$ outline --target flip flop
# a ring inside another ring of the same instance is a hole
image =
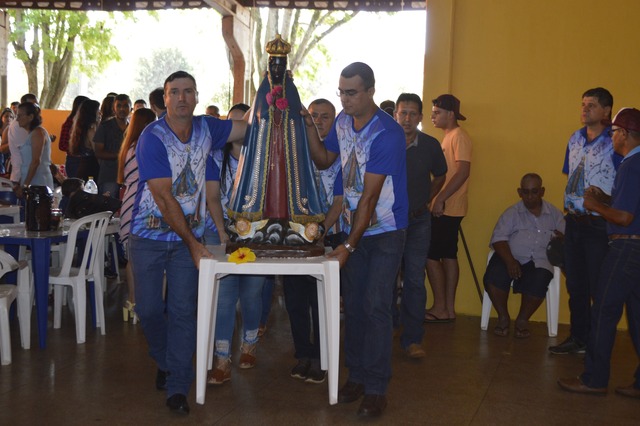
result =
[[[504,337],[508,336],[509,332],[509,326],[501,327],[503,326],[496,325],[493,330],[494,334],[498,336]]]
[[[515,327],[514,336],[515,337],[520,339],[529,338],[531,335],[531,331],[526,328],[522,328]]]
[[[424,321],[424,323],[450,323],[455,321],[455,318],[440,318],[431,313],[426,313]]]

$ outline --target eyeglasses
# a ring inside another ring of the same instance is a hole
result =
[[[524,195],[537,195],[541,192],[541,188],[534,188],[530,189],[520,188],[520,192]]]
[[[335,94],[339,97],[345,96],[349,98],[353,97],[360,93],[365,92],[369,89],[367,88],[367,89],[361,90],[349,89],[351,90],[346,90],[338,89]]]
[[[614,133],[619,130],[620,130],[624,129],[620,127],[618,128],[613,129],[613,128],[608,131],[608,135],[609,137],[613,137]]]

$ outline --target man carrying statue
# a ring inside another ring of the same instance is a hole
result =
[[[279,256],[316,256],[324,253],[323,246],[314,244],[322,234],[321,224],[327,207],[322,204],[317,178],[309,151],[306,126],[300,113],[302,106],[297,90],[286,70],[287,56],[292,47],[278,35],[265,46],[269,55],[268,72],[258,89],[239,161],[234,190],[229,203],[228,215],[230,219],[227,229],[231,242],[227,246],[228,253],[239,246],[247,246],[255,250],[258,255]]]

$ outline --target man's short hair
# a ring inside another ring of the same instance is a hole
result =
[[[401,102],[412,102],[417,104],[419,109],[419,113],[422,114],[422,111],[423,107],[421,99],[417,94],[411,93],[403,93],[401,94],[400,94],[396,102],[396,109]]]
[[[523,183],[527,180],[530,179],[537,180],[540,184],[541,187],[542,185],[542,179],[540,175],[536,173],[526,173],[521,179],[520,185],[522,188]]]
[[[238,103],[238,104],[233,105],[230,109],[227,115],[229,115],[232,111],[236,110],[240,110],[244,113],[246,113],[250,108],[250,106],[246,104],[242,103]]]
[[[355,62],[342,69],[341,76],[347,78],[351,78],[355,76],[359,76],[363,81],[365,88],[367,89],[375,87],[375,79],[373,70],[367,64],[360,62]]]
[[[16,101],[12,101],[14,102],[11,102],[11,106],[13,106],[18,107],[20,103],[21,102]]]
[[[329,105],[333,111],[333,115],[335,116],[336,110],[335,106],[328,100],[324,98],[318,98],[313,101],[309,104],[309,108],[310,108],[315,105]]]
[[[148,103],[143,99],[138,99],[133,103],[136,104],[142,104],[146,105]]]
[[[166,110],[166,108],[163,95],[164,95],[164,89],[161,87],[159,87],[150,92],[149,97],[149,101],[151,106],[153,106],[162,110]]]
[[[613,107],[613,97],[610,92],[606,89],[601,87],[597,87],[588,90],[583,93],[582,98],[587,97],[593,97],[597,99],[599,103],[602,107]],[[609,115],[609,120],[611,117],[611,112]]]
[[[115,105],[115,102],[124,101],[128,102],[129,104],[130,105],[131,105],[131,101],[130,97],[126,94],[119,94],[115,96],[114,103]]]
[[[28,102],[37,103],[37,96],[33,94],[29,93],[24,95],[21,97],[20,103],[24,103]]]
[[[177,71],[168,76],[164,83],[164,88],[166,88],[166,85],[171,82],[177,79],[187,78],[188,79],[192,80],[193,84],[197,91],[197,84],[195,79],[192,75],[185,71],[180,70],[182,71]]]

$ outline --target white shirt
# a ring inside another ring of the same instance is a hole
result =
[[[12,172],[10,178],[12,182],[21,182],[21,175],[22,157],[19,148],[25,144],[29,134],[26,129],[20,127],[17,120],[13,120],[10,124],[8,130],[9,147],[11,155]]]

